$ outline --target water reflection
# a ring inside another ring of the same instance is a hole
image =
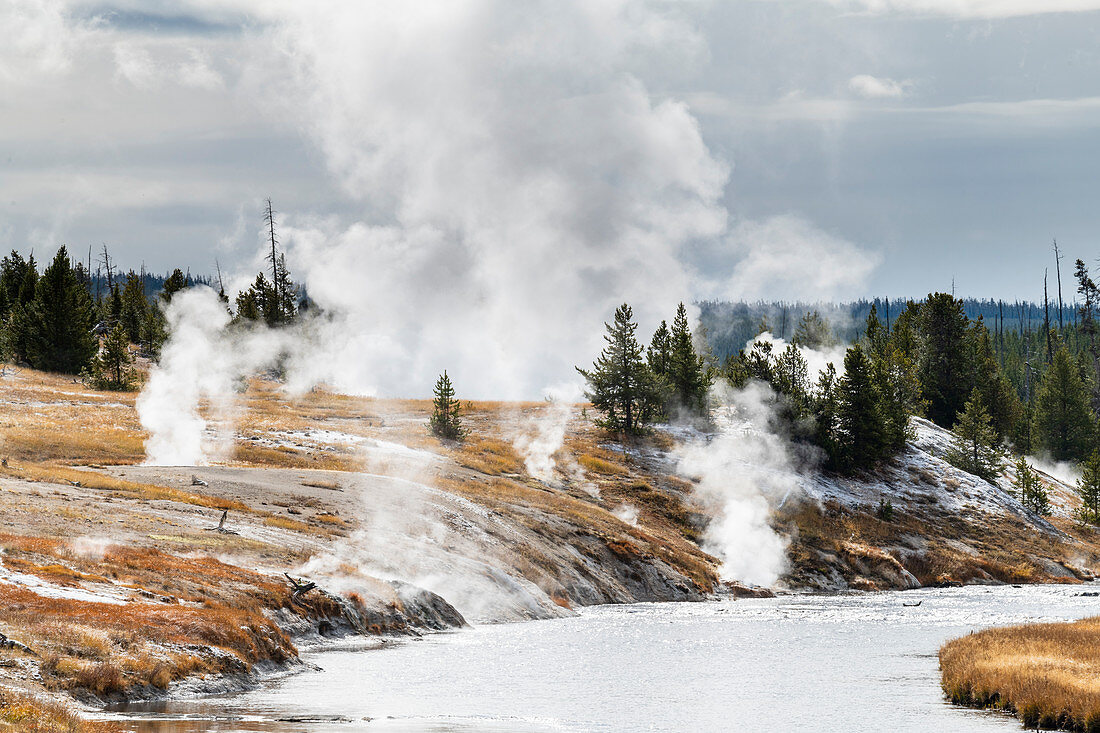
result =
[[[805,596],[692,604],[647,604],[589,609],[577,618],[486,627],[413,641],[374,651],[334,651],[308,657],[325,670],[283,678],[260,690],[235,696],[127,708],[118,729],[138,733],[205,733],[209,731],[516,731],[588,731],[599,732],[711,730],[775,731],[779,730],[1018,731],[1019,723],[1002,715],[959,709],[946,703],[939,688],[937,649],[946,639],[992,625],[1076,618],[1098,613],[1096,600],[1079,596],[1081,585],[924,590],[854,596]]]

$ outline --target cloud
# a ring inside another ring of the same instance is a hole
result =
[[[892,79],[875,77],[870,75],[863,74],[850,77],[848,84],[849,89],[854,93],[867,99],[898,98],[903,97],[912,83],[907,81],[898,82]]]
[[[141,91],[150,91],[166,84],[177,84],[181,86],[211,91],[225,89],[225,80],[212,66],[206,53],[195,47],[178,48],[173,44],[140,45],[125,41],[114,43],[113,51],[117,78],[125,80]]]
[[[824,0],[830,4],[848,10],[873,14],[904,14],[928,16],[943,16],[962,19],[991,19],[1055,13],[1080,13],[1100,10],[1100,0]]]
[[[726,277],[712,280],[716,295],[734,300],[775,299],[797,300],[807,302],[852,296],[880,263],[881,255],[864,249],[851,242],[818,229],[803,218],[793,215],[781,215],[758,221],[742,221],[733,228],[721,252],[737,263]]]
[[[0,46],[0,82],[29,85],[35,83],[39,77],[60,74],[70,68],[75,47],[87,28],[69,17],[64,3],[59,0],[7,0],[0,4],[0,26],[3,30],[4,39]]]

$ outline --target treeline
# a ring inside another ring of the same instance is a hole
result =
[[[828,320],[833,337],[839,342],[850,343],[859,338],[872,308],[887,327],[892,327],[893,320],[907,307],[907,299],[874,298],[842,303],[701,301],[696,304],[700,311],[700,331],[706,334],[710,349],[718,359],[723,361],[736,353],[761,331],[768,330],[781,339],[789,340],[803,317],[816,311]],[[1076,326],[1077,304],[1050,302],[1046,304],[1015,300],[1011,301],[985,299],[961,298],[964,313],[971,320],[983,319],[995,334],[1020,333],[1041,334],[1043,324],[1047,318],[1059,328]]]
[[[647,349],[639,341],[631,307],[627,303],[617,307],[612,323],[605,323],[605,347],[590,369],[576,368],[589,385],[585,395],[602,414],[598,423],[609,431],[626,434],[637,434],[645,431],[650,424],[674,417],[705,420],[708,392],[716,373],[705,357],[699,354],[694,343],[685,306],[680,303],[670,328],[664,320],[653,335]]]
[[[26,257],[14,250],[0,260],[0,359],[45,371],[82,375],[94,386],[106,389],[130,389],[137,385],[133,367],[135,353],[155,359],[168,335],[164,311],[176,293],[196,285],[215,285],[210,277],[194,277],[178,268],[163,277],[132,271],[120,273],[105,247],[100,266],[93,275],[89,264],[71,260],[67,247],[61,246],[47,267],[40,271],[33,253]],[[278,242],[274,213],[268,200],[264,220],[269,232],[271,277],[261,272],[250,286],[236,295],[232,308],[219,275],[217,282],[219,295],[235,323],[245,325],[258,321],[276,327],[293,323],[310,305],[303,289],[291,278]]]
[[[838,346],[834,328],[818,312],[805,313],[793,327],[789,345],[778,351],[770,340],[755,340],[719,365],[702,345],[695,347],[682,305],[670,330],[663,322],[645,350],[638,341],[631,308],[624,303],[607,326],[606,347],[590,369],[578,369],[588,382],[587,396],[602,414],[601,423],[613,431],[638,433],[648,424],[680,415],[706,417],[708,387],[718,378],[739,389],[754,380],[771,386],[773,430],[786,434],[794,443],[817,448],[827,469],[849,474],[871,467],[901,451],[910,435],[910,415],[924,416],[956,434],[951,460],[964,469],[992,480],[1001,471],[1004,452],[1045,453],[1057,460],[1085,461],[1100,445],[1097,411],[1100,406],[1100,291],[1084,270],[1080,272],[1082,305],[1075,324],[1049,325],[1041,342],[1050,352],[1037,351],[1027,361],[1027,399],[1022,399],[1006,368],[1008,348],[997,349],[998,341],[1012,343],[1009,332],[990,331],[983,318],[969,319],[962,300],[945,293],[930,294],[924,301],[907,303],[887,323],[873,303],[858,335],[844,352],[842,373],[831,363],[819,374],[812,374],[803,349],[821,351]],[[1065,330],[1075,329],[1089,339],[1075,354]],[[1017,340],[1025,349],[1036,340],[1025,331]]]

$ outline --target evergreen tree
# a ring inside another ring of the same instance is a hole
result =
[[[814,310],[801,318],[796,328],[795,333],[790,342],[813,349],[820,349],[834,346],[836,342],[833,336],[831,327],[828,321],[820,315],[818,311]]]
[[[455,391],[447,373],[446,369],[438,379],[434,389],[433,412],[428,423],[432,433],[439,437],[452,440],[461,440],[465,437],[466,432],[462,424],[460,414],[461,410],[460,403],[455,396]]]
[[[127,337],[132,343],[143,343],[143,328],[148,317],[149,304],[145,296],[143,284],[139,276],[131,271],[127,276],[126,282],[121,294],[120,321],[126,332]]]
[[[97,355],[93,358],[88,371],[92,386],[98,389],[117,390],[131,390],[134,386],[134,377],[132,367],[133,360],[129,352],[128,334],[124,325],[120,322],[107,334]]]
[[[866,321],[864,337],[867,351],[873,360],[884,357],[889,342],[888,335],[884,326],[878,317],[876,304],[872,304],[871,309]]]
[[[705,360],[696,353],[684,303],[680,303],[676,313],[670,335],[670,354],[668,379],[673,391],[673,398],[680,407],[685,408],[695,414],[701,414],[705,408],[707,394],[711,381],[705,365]]]
[[[879,402],[879,410],[883,420],[883,446],[886,453],[895,453],[903,449],[911,436],[910,416],[922,414],[923,407],[916,367],[902,351],[887,344],[882,354],[872,360],[872,371]]]
[[[1094,451],[1085,462],[1082,467],[1082,476],[1077,485],[1077,491],[1082,503],[1077,516],[1084,522],[1092,524],[1100,524],[1100,452]]]
[[[1055,460],[1082,460],[1092,447],[1095,432],[1094,417],[1090,408],[1087,389],[1066,348],[1062,347],[1055,353],[1053,363],[1047,372],[1036,397],[1033,435],[1039,446],[1048,451]]]
[[[880,402],[872,376],[872,366],[858,343],[847,350],[844,361],[845,373],[838,385],[837,432],[838,467],[842,470],[851,471],[872,466],[884,457],[884,421],[880,409]]]
[[[285,264],[285,257],[281,252],[278,256],[277,279],[273,286],[272,293],[272,307],[270,315],[265,312],[265,319],[269,325],[277,325],[291,321],[297,316],[299,287],[291,280]]]
[[[235,321],[242,322],[246,321],[251,322],[259,321],[263,317],[261,306],[258,300],[256,287],[255,285],[239,293],[236,298],[236,314]]]
[[[633,311],[626,303],[618,307],[612,324],[604,324],[607,331],[604,337],[607,344],[593,365],[592,370],[576,369],[588,381],[586,396],[604,416],[597,423],[612,432],[637,433],[643,430],[645,413],[654,411],[652,406],[660,401],[660,395],[655,378],[642,357],[642,349],[636,337],[637,324],[633,322]]]
[[[946,457],[949,462],[959,468],[993,483],[1002,469],[1002,455],[997,445],[997,435],[990,423],[989,415],[984,406],[979,392],[976,388],[958,418],[953,431],[952,446]]]
[[[187,288],[189,284],[187,279],[183,272],[177,267],[164,282],[160,296],[165,302],[170,302],[173,296],[178,292]]]
[[[1015,432],[1023,414],[1023,407],[1017,394],[998,365],[989,331],[980,316],[972,328],[974,380],[975,387],[980,394],[982,402],[990,417],[990,423],[996,433],[997,441],[1000,445]]]
[[[96,342],[91,332],[93,316],[92,302],[87,289],[75,278],[66,249],[63,245],[36,284],[34,300],[29,304],[20,327],[25,330],[26,356],[31,365],[37,369],[67,373],[78,373],[87,366],[96,352]]]
[[[1018,496],[1023,506],[1028,510],[1041,516],[1049,516],[1051,512],[1048,493],[1036,473],[1022,456],[1017,459],[1015,466],[1016,470],[1016,478],[1014,485]]]
[[[968,320],[963,311],[963,302],[946,293],[929,294],[919,313],[918,372],[922,389],[922,397],[927,401],[929,418],[941,427],[952,428],[958,413],[963,409],[972,388],[970,354],[968,339]]]
[[[652,338],[651,343],[647,350],[647,363],[652,372],[659,377],[667,378],[671,372],[672,342],[666,321],[662,320]]]

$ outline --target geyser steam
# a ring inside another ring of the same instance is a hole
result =
[[[678,471],[697,480],[696,494],[713,516],[705,535],[704,547],[722,561],[721,577],[766,586],[774,585],[785,568],[786,540],[775,532],[769,524],[772,508],[781,504],[799,489],[799,474],[784,439],[771,431],[769,425],[775,396],[766,384],[751,381],[742,391],[716,386],[711,397],[722,406],[717,415],[719,432],[710,440],[693,440],[680,446]]]

